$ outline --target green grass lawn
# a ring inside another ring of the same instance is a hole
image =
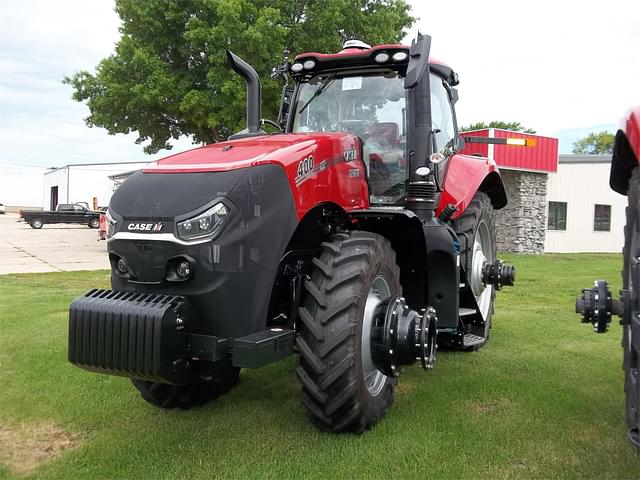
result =
[[[543,256],[504,256],[518,267],[517,287],[499,292],[491,339],[487,347],[476,353],[439,353],[436,368],[428,375],[415,366],[406,369],[401,377],[394,404],[386,418],[369,432],[361,436],[321,434],[310,424],[298,399],[299,389],[294,373],[297,357],[259,370],[243,370],[240,385],[218,401],[190,411],[160,411],[143,402],[127,379],[89,373],[69,364],[66,359],[67,309],[71,300],[91,287],[107,287],[107,272],[82,272],[0,276],[0,433],[38,425],[53,425],[75,438],[75,447],[44,463],[25,477],[77,479],[100,478],[321,478],[640,478],[640,465],[625,439],[620,331],[616,319],[607,335],[595,335],[574,313],[574,297],[595,278],[609,278],[616,293],[620,286],[621,255],[547,255]],[[0,466],[0,478],[24,478],[6,466]]]

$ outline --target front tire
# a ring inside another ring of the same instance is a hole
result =
[[[400,295],[399,269],[395,261],[395,253],[387,239],[377,234],[366,232],[353,232],[334,235],[329,242],[322,243],[322,254],[313,260],[314,268],[311,279],[305,282],[306,295],[299,313],[299,334],[297,341],[300,354],[300,365],[296,371],[302,386],[301,399],[310,416],[320,430],[332,432],[362,432],[370,428],[385,415],[394,398],[395,378],[388,377],[376,368],[371,357],[370,336],[374,310],[381,301],[393,295]]]
[[[95,229],[99,228],[100,222],[99,223],[99,218],[95,218],[95,216],[93,219],[92,217],[88,223],[89,228]]]
[[[495,227],[493,219],[493,208],[489,196],[483,192],[477,192],[466,209],[453,223],[453,227],[460,241],[461,251],[461,262],[464,267],[468,281],[484,320],[484,343],[475,345],[473,349],[477,350],[486,344],[489,338],[496,294],[494,285],[485,285],[482,281],[482,270],[485,263],[494,263],[497,256]]]
[[[157,407],[169,409],[177,408],[186,410],[203,404],[216,399],[220,396],[230,391],[239,381],[239,373],[240,369],[235,367],[230,367],[214,381],[209,383],[199,382],[187,385],[173,385],[137,379],[131,379],[132,384],[138,389],[142,398],[149,403]]]

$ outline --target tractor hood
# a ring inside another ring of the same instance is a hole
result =
[[[149,164],[144,170],[144,173],[194,173],[227,171],[267,164],[279,164],[285,167],[309,154],[325,151],[329,152],[340,151],[345,147],[353,149],[356,144],[355,137],[345,133],[316,133],[312,134],[289,134],[267,135],[217,143],[173,155]]]

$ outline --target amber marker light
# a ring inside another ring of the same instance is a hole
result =
[[[531,147],[536,146],[537,142],[535,139],[513,138],[507,138],[506,140],[506,144],[509,145],[523,146],[527,146]]]

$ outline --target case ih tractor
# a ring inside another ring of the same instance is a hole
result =
[[[640,165],[640,106],[630,110],[624,121],[624,127],[616,133],[610,177],[610,185],[613,190],[628,197],[628,206],[626,210],[626,225],[624,231],[625,238],[623,252],[622,288],[619,299],[614,299],[605,280],[594,281],[594,288],[582,290],[582,295],[576,299],[576,313],[581,314],[583,323],[591,323],[595,333],[606,333],[613,314],[619,316],[623,331],[622,337],[624,382],[626,402],[626,418],[629,430],[628,437],[640,458]]]
[[[108,211],[108,243],[112,290],[91,290],[70,306],[69,361],[87,370],[130,377],[143,398],[155,406],[187,408],[215,398],[237,383],[240,368],[257,368],[298,352],[302,401],[314,423],[322,430],[361,432],[375,424],[390,407],[401,366],[418,362],[427,370],[433,366],[437,345],[473,351],[487,344],[496,290],[513,283],[514,269],[497,260],[492,212],[508,202],[498,169],[491,159],[460,154],[465,143],[457,131],[455,111],[457,76],[449,66],[429,58],[430,37],[419,35],[412,45],[368,45],[352,40],[337,54],[304,53],[278,71],[292,75],[296,85],[285,85],[277,135],[262,132],[260,81],[254,69],[229,51],[230,64],[247,82],[247,129],[225,141],[168,157],[131,176],[113,195]]]

